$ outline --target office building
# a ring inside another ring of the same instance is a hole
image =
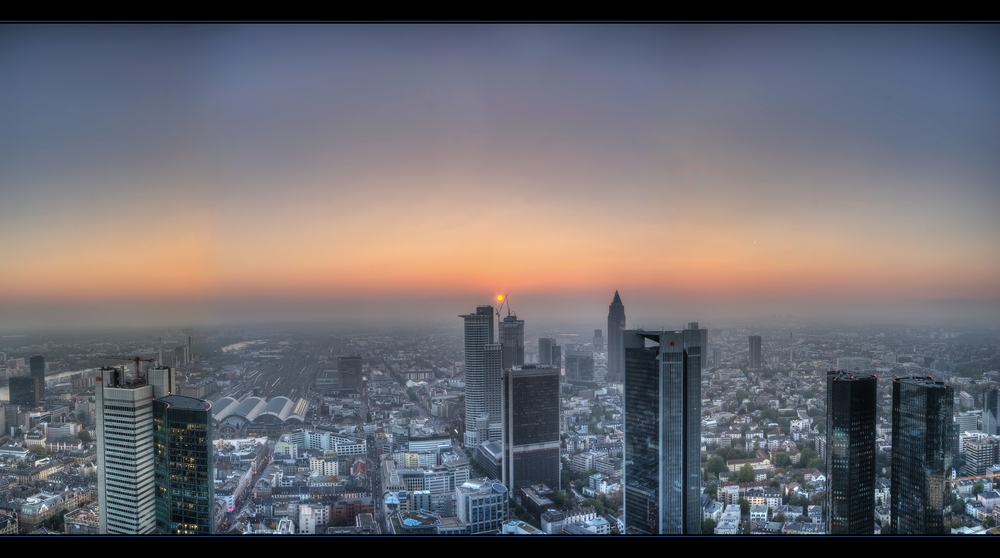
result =
[[[567,351],[565,362],[566,377],[567,381],[582,385],[586,385],[594,382],[594,360],[591,352],[572,351]]]
[[[876,377],[872,375],[856,375],[839,371],[830,371],[827,376],[827,468],[828,480],[825,510],[828,534],[868,535],[873,534],[876,436]]]
[[[503,368],[507,369],[524,365],[524,320],[518,320],[516,315],[508,314],[499,324],[499,340],[503,348]]]
[[[496,424],[497,440],[501,433],[500,373],[502,369],[502,350],[500,344],[494,344],[493,307],[488,306],[478,306],[475,314],[460,315],[464,320],[466,407],[465,422],[466,420],[465,447],[474,448],[484,441],[483,436],[488,436],[488,431],[492,423]],[[496,356],[491,353],[490,363],[486,362],[486,349],[487,345],[495,345]]]
[[[211,432],[211,404],[203,400],[177,395],[168,395],[153,400],[154,471],[156,484],[155,503],[157,532],[161,534],[210,534],[214,532],[215,497]]]
[[[624,375],[625,369],[625,357],[623,341],[623,337],[626,326],[626,318],[623,304],[617,290],[609,307],[608,322],[608,336],[607,343],[608,351],[607,378],[608,382],[621,382]]]
[[[653,534],[700,534],[702,522],[700,473],[701,411],[701,332],[696,330],[673,332],[649,332],[641,330],[627,330],[623,333],[624,365],[624,449],[625,455],[624,476],[625,492],[624,497],[625,527],[630,532]],[[656,346],[646,347],[646,342],[654,342]]]
[[[40,382],[38,378],[33,376],[25,377],[11,377],[9,380],[9,395],[11,404],[35,408],[41,400],[41,395]]]
[[[504,371],[503,394],[504,431],[503,438],[502,481],[516,496],[521,488],[541,483],[555,490],[560,490],[560,369],[549,366],[525,366]]]
[[[353,388],[361,392],[363,391],[362,357],[358,356],[342,356],[337,358],[338,366],[338,370],[337,374],[340,388]]]
[[[760,369],[762,362],[761,346],[762,342],[761,336],[754,335],[749,337],[749,369]]]
[[[944,526],[943,509],[950,499],[950,474],[952,466],[952,451],[951,444],[954,390],[930,378],[894,378],[892,402],[892,434],[891,533],[903,535],[942,534],[951,533]]]
[[[1000,434],[998,430],[998,417],[1000,417],[1000,408],[998,394],[998,390],[994,388],[983,393],[983,410],[982,421],[983,425],[982,430],[985,434],[994,436]]]
[[[30,357],[30,373],[31,377],[37,378],[39,387],[39,399],[44,399],[45,393],[45,361],[43,356],[39,355]]]
[[[101,368],[101,375],[95,378],[97,425],[98,494],[100,505],[100,534],[150,534],[156,531],[153,435],[153,388],[144,377],[126,377],[125,368]]]
[[[538,341],[538,358],[537,363],[540,365],[552,365],[552,347],[554,347],[556,342],[555,339],[542,337]]]
[[[1000,443],[996,437],[982,436],[974,439],[967,439],[964,444],[965,456],[965,463],[962,472],[968,476],[980,476],[985,475],[990,467],[998,462],[998,449],[1000,449]]]
[[[604,352],[604,339],[602,335],[602,330],[598,329],[594,331],[593,344],[593,351],[599,353]]]

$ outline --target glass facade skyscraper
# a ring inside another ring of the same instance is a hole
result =
[[[877,381],[874,375],[857,375],[840,371],[830,371],[827,376],[827,452],[826,456],[828,483],[825,510],[828,534],[871,535],[874,531],[874,500],[876,436],[875,430]]]
[[[205,400],[175,395],[169,395],[153,401],[153,436],[155,457],[154,464],[156,487],[155,503],[156,513],[156,530],[161,534],[211,534],[214,530],[214,511],[215,507],[213,463],[211,433],[211,404]]]
[[[700,471],[701,413],[701,332],[696,330],[673,332],[648,332],[641,330],[627,330],[622,334],[625,360],[624,379],[625,490],[624,503],[626,529],[630,532],[653,534],[700,534],[702,521]],[[646,341],[653,341],[657,346],[645,347]]]
[[[755,335],[749,337],[749,369],[760,369],[762,366],[762,352],[761,348],[762,344],[762,340],[761,336]]]
[[[44,398],[45,392],[45,361],[43,356],[40,355],[30,356],[29,364],[30,362],[30,375],[38,380],[39,398]]]
[[[492,421],[499,426],[501,422],[500,411],[500,373],[502,369],[502,354],[497,344],[497,356],[486,363],[485,347],[494,343],[493,306],[478,306],[475,314],[459,315],[464,321],[465,374],[466,391],[465,438],[465,447],[473,448],[488,438],[487,430]],[[487,363],[491,369],[487,373]],[[495,408],[495,413],[490,412]]]
[[[943,509],[949,498],[952,461],[951,437],[952,433],[954,390],[928,377],[894,378],[892,406],[892,454],[891,533],[905,535],[928,534],[946,534],[943,518]]]
[[[502,481],[516,496],[519,489],[533,484],[542,483],[555,490],[560,490],[560,369],[545,365],[537,367],[529,366],[504,371],[504,430],[503,445],[504,449]]]
[[[507,315],[499,324],[499,341],[503,346],[503,368],[505,369],[522,366],[524,363],[524,320],[518,320],[516,315]]]

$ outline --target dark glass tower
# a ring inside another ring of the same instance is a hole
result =
[[[943,511],[950,489],[949,477],[952,466],[951,435],[952,431],[954,391],[931,377],[895,378],[893,382],[892,417],[892,454],[891,533],[905,535],[932,534],[946,534],[943,518]]]
[[[153,422],[156,527],[159,534],[210,534],[214,532],[214,513],[215,505],[213,463],[211,433],[211,404],[206,401],[178,395],[169,395],[153,401]]]
[[[875,431],[877,381],[874,375],[859,375],[838,371],[830,371],[827,377],[827,465],[828,485],[825,510],[828,534],[871,535],[874,531]]]
[[[623,335],[625,360],[624,399],[625,467],[624,474],[625,489],[624,502],[626,529],[632,532],[652,534],[700,534],[702,517],[700,475],[701,409],[700,385],[701,381],[701,332],[696,330],[677,332],[648,332],[641,330],[626,330]],[[644,347],[647,340],[659,344],[651,347]]]
[[[519,367],[524,364],[524,320],[518,320],[516,315],[508,314],[499,324],[499,340],[503,347],[503,368],[508,369],[516,366]]]
[[[43,356],[39,355],[30,357],[30,373],[31,377],[38,378],[39,399],[44,398],[45,384],[45,361]]]
[[[554,490],[560,490],[560,400],[559,395],[560,369],[544,365],[537,367],[529,365],[522,368],[504,371],[503,396],[504,403],[503,462],[503,482],[516,496],[518,489],[542,482]]]
[[[40,390],[38,377],[12,377],[9,381],[9,394],[11,404],[30,407],[36,407],[40,401]]]
[[[994,388],[983,393],[984,402],[983,415],[983,426],[982,431],[989,435],[998,435],[998,418],[1000,418],[1000,398],[998,398],[998,390]]]
[[[340,382],[339,384],[341,388],[353,388],[361,392],[363,391],[362,356],[342,356],[337,358],[338,364],[338,375]]]
[[[609,307],[608,322],[608,357],[607,372],[609,381],[617,382],[622,380],[625,370],[625,355],[623,341],[623,337],[626,326],[626,318],[623,304],[618,292],[616,290],[613,301]]]
[[[749,365],[750,369],[761,369],[761,347],[762,341],[761,336],[754,335],[749,337]]]

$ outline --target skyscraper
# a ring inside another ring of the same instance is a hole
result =
[[[100,534],[149,534],[155,532],[156,525],[154,497],[153,406],[153,388],[143,377],[126,378],[124,368],[101,368],[101,375],[95,378],[97,433],[98,494],[100,505]]]
[[[830,371],[827,377],[827,464],[828,484],[825,510],[828,534],[868,535],[873,533],[874,515],[876,389],[878,384],[874,375],[856,375],[840,371]]]
[[[499,324],[499,332],[500,342],[503,346],[503,369],[523,366],[524,362],[524,320],[518,320],[516,315],[508,314]]]
[[[604,351],[604,339],[602,334],[602,330],[598,329],[594,331],[593,344],[593,351],[599,353]]]
[[[609,307],[608,322],[608,332],[607,345],[608,349],[607,380],[613,382],[618,382],[622,380],[625,370],[625,355],[623,341],[623,337],[626,326],[626,318],[623,304],[617,290]]]
[[[626,530],[650,534],[701,534],[702,511],[700,502],[701,382],[701,332],[696,330],[677,332],[648,332],[641,330],[625,330],[622,337],[625,359],[624,376],[624,432],[625,436],[624,505]],[[645,348],[647,340],[659,345]]]
[[[45,361],[43,356],[40,355],[30,356],[30,375],[35,378],[38,378],[39,390],[39,397],[40,399],[44,398],[45,392]]]
[[[750,369],[761,369],[761,336],[754,335],[749,337],[749,365]]]
[[[483,441],[478,433],[477,423],[482,424],[484,417],[487,425],[490,419],[487,402],[487,391],[495,392],[499,398],[499,369],[496,373],[497,383],[494,391],[487,383],[484,353],[486,345],[493,343],[493,307],[488,306],[478,306],[475,314],[460,315],[464,320],[466,404],[466,424],[465,447],[474,448]],[[498,400],[495,405],[497,410],[496,423],[500,423],[500,404]],[[498,366],[502,368],[502,354]]]
[[[352,388],[357,389],[360,393],[363,389],[362,360],[361,356],[342,356],[337,358],[338,364],[338,371],[339,387],[344,388]]]
[[[543,365],[552,365],[552,349],[555,345],[555,339],[542,337],[538,341],[538,364]]]
[[[931,378],[894,378],[892,405],[892,452],[891,533],[905,535],[928,534],[946,534],[942,510],[949,500],[952,453],[951,441],[953,418],[953,390]]]
[[[214,532],[214,516],[215,502],[212,445],[211,436],[211,403],[202,400],[178,395],[169,395],[153,400],[153,434],[155,453],[154,465],[156,488],[155,495],[156,527],[159,534],[210,534]]]
[[[996,387],[983,393],[984,402],[983,415],[982,419],[983,423],[982,431],[987,434],[994,436],[998,434],[998,419],[1000,419],[1000,398]]]
[[[559,396],[560,370],[547,365],[527,366],[504,371],[503,396],[504,429],[503,440],[504,455],[502,462],[503,472],[502,481],[516,497],[519,489],[533,484],[542,483],[555,490],[560,490],[560,400]]]
[[[30,376],[26,377],[13,377],[9,379],[9,397],[11,404],[21,406],[34,407],[38,406],[40,399],[40,393],[39,380],[37,377]]]

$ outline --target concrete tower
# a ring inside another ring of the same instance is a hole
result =
[[[465,419],[466,423],[465,446],[474,449],[482,440],[479,433],[481,429],[476,427],[478,421],[481,425],[484,415],[489,416],[487,405],[487,391],[495,391],[488,390],[484,354],[485,346],[493,343],[493,306],[477,306],[477,313],[458,316],[464,319],[466,406]],[[498,369],[496,392],[500,391]],[[498,401],[496,407],[498,412],[501,405]],[[499,413],[495,419],[500,422]]]

